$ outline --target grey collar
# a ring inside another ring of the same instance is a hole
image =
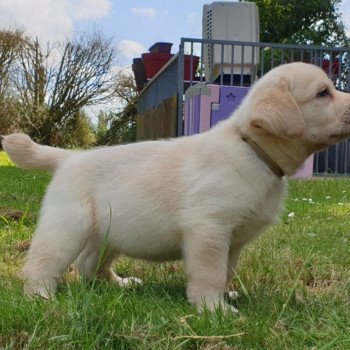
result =
[[[268,154],[263,150],[262,150],[260,146],[247,135],[240,132],[240,135],[243,141],[247,143],[260,159],[264,161],[265,163],[275,175],[281,178],[286,174],[284,172],[281,168],[276,162],[272,160]]]

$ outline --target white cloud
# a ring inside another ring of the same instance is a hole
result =
[[[191,25],[192,24],[196,21],[196,13],[192,12],[190,13],[188,13],[186,17],[187,24]]]
[[[118,48],[118,49],[122,55],[126,58],[134,58],[139,57],[142,53],[146,52],[145,48],[142,44],[132,41],[128,40],[124,40],[119,43]]]
[[[74,21],[85,20],[91,20],[100,18],[108,14],[111,8],[111,0],[61,0],[57,1],[47,0],[37,0],[33,1],[15,0],[0,0],[0,19],[1,27],[19,27],[27,30],[28,34],[37,37],[43,42],[56,40],[63,36],[68,36],[73,32]]]
[[[132,12],[134,15],[138,15],[146,17],[150,17],[151,18],[155,17],[156,13],[156,12],[155,8],[132,8]]]
[[[110,0],[80,0],[77,4],[73,5],[74,11],[74,17],[78,20],[97,19],[106,16],[110,12],[112,5]]]
[[[202,22],[201,14],[198,12],[189,12],[186,16],[187,30],[189,38],[190,37],[199,37],[202,35],[201,31],[202,25],[201,20]]]
[[[118,75],[116,74],[121,74],[125,76],[133,76],[133,73],[131,65],[126,65],[128,66],[114,66],[112,69],[112,74]]]

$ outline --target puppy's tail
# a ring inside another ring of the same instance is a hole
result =
[[[62,149],[53,147],[40,145],[31,140],[31,139],[28,135],[20,133],[16,133],[5,136],[0,136],[1,143],[4,150],[17,165],[25,169],[36,169],[55,170],[65,159],[69,158],[72,153],[72,151]]]

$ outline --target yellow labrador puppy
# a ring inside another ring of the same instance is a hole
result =
[[[212,310],[218,307],[235,311],[233,307],[224,302],[223,297],[229,285],[242,247],[278,218],[287,189],[287,177],[294,174],[310,154],[350,136],[350,94],[338,92],[322,70],[310,64],[294,63],[274,68],[256,83],[240,107],[231,117],[205,133],[171,140],[145,142],[85,151],[72,151],[38,145],[24,134],[14,134],[2,137],[2,146],[18,166],[29,169],[48,169],[55,172],[43,202],[40,219],[23,270],[26,293],[40,295],[47,298],[51,295],[70,264],[77,258],[77,268],[84,277],[89,278],[96,272],[99,276],[120,284],[127,284],[129,280],[121,279],[111,270],[111,263],[121,254],[131,257],[159,261],[183,258],[188,281],[187,293],[189,301],[200,309],[206,307]],[[100,247],[104,245],[103,258],[99,260]]]

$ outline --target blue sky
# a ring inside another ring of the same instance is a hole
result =
[[[173,52],[177,51],[179,42],[181,37],[201,37],[202,6],[213,1],[197,0],[56,0],[0,0],[0,23],[4,26],[19,26],[26,29],[31,35],[38,36],[42,42],[56,40],[71,35],[76,28],[85,29],[91,27],[98,27],[108,34],[113,35],[120,53],[120,65],[125,66],[130,65],[133,57],[138,57],[142,52],[146,52],[151,45],[158,41],[174,42]],[[350,33],[350,0],[342,0],[343,19]]]
[[[110,16],[106,20],[105,26],[113,31],[120,43],[120,48],[125,56],[129,57],[132,56],[133,46],[137,52],[137,44],[141,45],[145,51],[153,44],[158,41],[173,42],[172,52],[177,52],[179,43],[181,37],[192,37],[201,38],[202,6],[209,1],[201,0],[191,0],[163,1],[156,0],[150,1],[118,1],[120,5],[114,6]]]

